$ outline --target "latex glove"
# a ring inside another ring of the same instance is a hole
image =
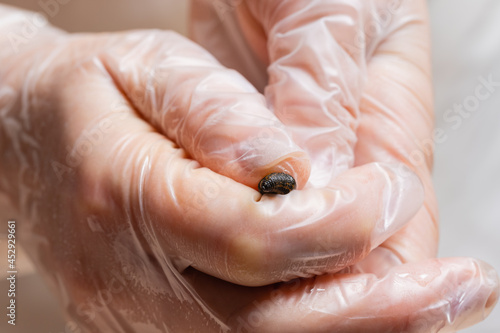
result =
[[[349,274],[320,277],[313,281],[305,281],[272,302],[265,295],[261,300],[262,304],[273,303],[262,308],[252,304],[248,309],[248,316],[259,314],[258,328],[271,332],[277,322],[289,324],[285,331],[303,331],[316,327],[313,331],[369,332],[446,332],[460,329],[485,319],[498,299],[498,275],[483,263],[469,258],[431,259],[436,255],[438,238],[437,207],[431,180],[432,151],[433,139],[440,140],[441,133],[433,131],[433,119],[428,21],[425,1],[203,1],[199,0],[192,7],[193,23],[191,30],[194,38],[226,65],[237,69],[265,93],[269,106],[283,123],[290,128],[294,139],[309,155],[313,166],[309,186],[320,186],[324,178],[334,179],[346,169],[372,162],[403,162],[417,172],[424,184],[426,196],[424,206],[407,226],[386,241],[363,261],[344,271]]]
[[[0,187],[2,194],[11,203],[2,207],[2,217],[18,220],[20,243],[24,245],[38,268],[58,293],[73,324],[88,332],[131,331],[216,331],[238,326],[239,311],[259,297],[272,295],[274,287],[248,288],[232,284],[261,285],[340,270],[359,261],[407,222],[421,206],[423,195],[421,183],[411,171],[399,174],[399,166],[372,164],[349,170],[334,179],[326,180],[322,187],[295,191],[286,196],[261,196],[256,190],[259,179],[272,171],[286,171],[296,178],[300,188],[306,188],[310,169],[309,157],[292,139],[287,129],[266,106],[265,99],[237,72],[223,68],[208,52],[172,32],[142,31],[118,34],[70,35],[49,27],[37,28],[30,35],[25,34],[32,13],[20,12],[1,6],[3,40],[0,49],[0,141],[2,156]]]

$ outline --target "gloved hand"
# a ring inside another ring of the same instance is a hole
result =
[[[252,305],[247,309],[261,314],[260,328],[277,327],[276,323],[288,323],[286,331],[305,331],[313,327],[312,331],[415,332],[449,332],[474,324],[487,316],[498,299],[498,276],[493,270],[477,260],[466,258],[435,259],[438,237],[437,208],[431,177],[433,139],[440,140],[441,133],[433,131],[433,120],[428,18],[425,1],[244,1],[211,1],[197,0],[192,7],[193,24],[191,30],[194,39],[214,54],[223,64],[237,69],[265,93],[269,106],[283,123],[291,130],[293,138],[309,155],[312,166],[311,181],[305,186],[320,187],[323,179],[333,179],[347,169],[373,162],[402,162],[417,172],[425,187],[425,204],[411,222],[376,249],[363,261],[346,269],[344,275],[323,276],[306,282],[263,310]]]
[[[8,215],[18,217],[23,242],[37,265],[59,293],[71,318],[85,331],[207,331],[230,327],[263,330],[247,312],[251,307],[276,311],[287,308],[277,302],[266,308],[254,300],[262,298],[284,299],[310,295],[294,285],[290,295],[285,284],[254,288],[241,287],[204,274],[199,271],[239,284],[258,285],[326,272],[335,272],[360,260],[399,228],[419,208],[421,192],[420,184],[411,173],[387,165],[375,164],[340,172],[321,187],[308,186],[285,197],[261,197],[255,190],[258,179],[271,171],[288,171],[303,188],[308,178],[310,160],[266,106],[261,96],[239,74],[225,69],[203,50],[173,33],[141,32],[107,35],[68,35],[50,28],[42,28],[33,38],[1,48],[0,89],[3,162],[1,166],[1,190],[12,202]],[[456,283],[477,283],[486,271],[472,267],[458,271],[477,274],[460,279]],[[8,13],[8,31],[22,31],[24,22]],[[329,319],[306,326],[309,330],[318,330],[333,322]],[[299,318],[281,323],[278,316],[272,325],[308,324]],[[477,292],[475,302],[492,289],[484,283]],[[295,280],[291,283],[308,283],[315,280]],[[421,293],[419,300],[429,302]]]
[[[285,171],[294,176],[300,189],[307,183],[310,167],[308,156],[292,140],[286,129],[266,106],[264,98],[237,72],[225,69],[201,48],[174,33],[152,31],[94,35],[69,35],[49,27],[40,28],[29,40],[22,35],[28,13],[11,11],[2,6],[7,36],[1,50],[1,191],[12,202],[5,214],[19,221],[21,239],[39,269],[59,293],[67,311],[81,328],[93,332],[157,329],[179,331],[198,330],[207,325],[215,330],[230,324],[230,314],[262,293],[268,294],[269,286],[259,292],[216,280],[220,287],[197,286],[200,280],[211,279],[200,271],[230,282],[246,285],[267,285],[297,277],[338,271],[360,260],[403,225],[420,207],[423,195],[420,181],[411,173],[399,176],[395,167],[373,164],[348,171],[323,188],[292,192],[287,196],[261,196],[256,190],[258,180],[270,172]]]

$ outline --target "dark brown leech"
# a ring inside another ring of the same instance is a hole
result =
[[[295,180],[292,176],[285,173],[271,173],[263,178],[259,183],[258,187],[260,194],[287,194],[296,188],[296,184]]]

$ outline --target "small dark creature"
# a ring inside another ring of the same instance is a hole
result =
[[[292,176],[285,173],[271,173],[263,178],[259,183],[258,187],[260,194],[281,194],[283,195],[288,193],[296,188],[296,181]]]

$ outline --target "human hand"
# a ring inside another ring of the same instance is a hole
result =
[[[239,70],[265,93],[270,107],[281,121],[290,128],[294,140],[310,155],[312,166],[310,187],[320,186],[324,179],[332,179],[351,167],[373,162],[401,162],[412,168],[423,182],[426,194],[424,205],[410,223],[372,252],[365,260],[346,269],[343,275],[324,276],[302,283],[301,287],[288,291],[286,296],[272,303],[277,306],[263,309],[250,305],[247,314],[261,313],[260,329],[288,323],[287,331],[314,329],[318,324],[324,331],[427,332],[457,330],[484,319],[494,306],[498,297],[498,277],[490,267],[473,259],[463,258],[435,259],[438,238],[437,207],[431,180],[432,150],[433,138],[442,134],[433,132],[433,124],[428,21],[424,2],[378,1],[351,2],[335,1],[278,1],[197,1],[193,8],[193,37],[225,64]],[[264,295],[260,302],[269,303]]]
[[[264,98],[237,72],[225,69],[200,47],[171,32],[143,31],[114,34],[67,34],[46,26],[18,45],[7,38],[1,48],[0,89],[0,143],[3,159],[0,171],[0,190],[10,201],[10,206],[2,207],[4,213],[19,220],[20,238],[37,267],[60,296],[68,314],[83,331],[180,331],[237,327],[239,318],[256,299],[274,294],[272,283],[338,271],[358,262],[403,225],[420,207],[423,194],[420,182],[410,171],[400,174],[398,166],[371,164],[345,171],[321,187],[293,192],[286,196],[261,196],[255,189],[260,178],[273,171],[285,171],[293,175],[301,188],[306,188],[310,170],[310,158],[293,140],[285,127],[266,106]],[[0,16],[8,17],[6,32],[22,31],[24,14],[0,5]],[[253,286],[266,285],[260,288],[248,288],[230,283]]]

